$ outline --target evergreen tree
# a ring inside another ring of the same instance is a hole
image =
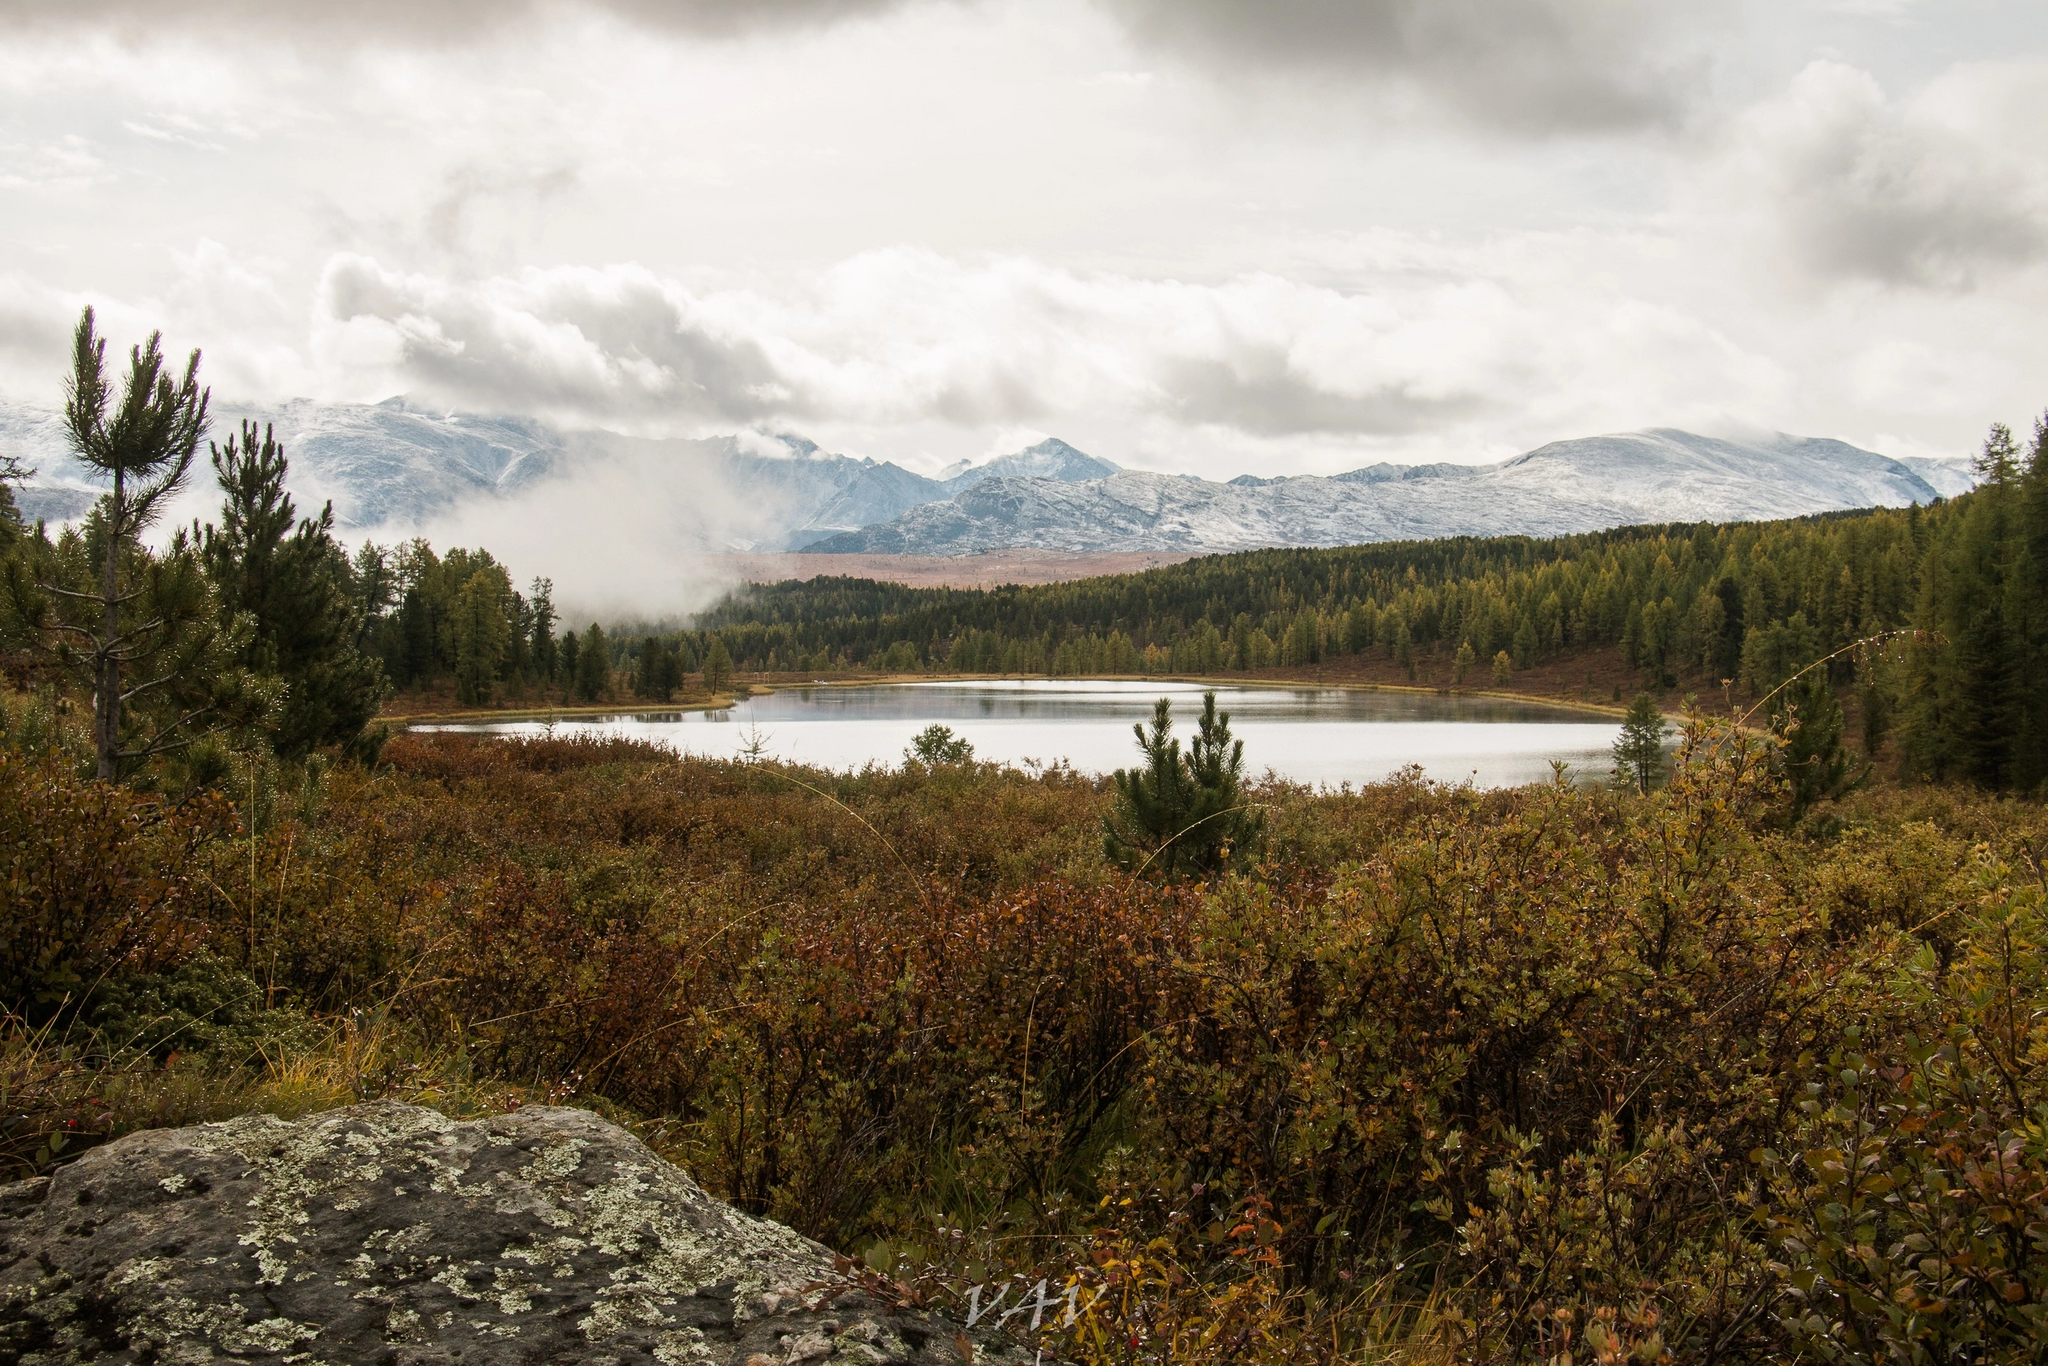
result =
[[[680,683],[679,660],[657,637],[650,635],[643,639],[635,661],[634,690],[636,695],[647,699],[669,702]]]
[[[1714,593],[1721,607],[1721,619],[1710,665],[1721,679],[1734,679],[1740,676],[1745,626],[1745,617],[1741,589],[1733,576],[1724,574],[1715,585]]]
[[[724,691],[731,685],[733,670],[732,658],[722,639],[714,634],[706,652],[703,664],[703,680],[706,691],[716,694]]]
[[[1647,691],[1638,694],[1625,715],[1620,734],[1614,744],[1613,753],[1617,774],[1621,781],[1644,794],[1648,793],[1661,775],[1663,764],[1663,746],[1666,724],[1653,696]]]
[[[253,629],[240,662],[253,672],[272,675],[284,685],[272,741],[279,755],[296,758],[323,744],[355,745],[387,692],[382,664],[364,651],[364,588],[334,535],[331,503],[318,518],[300,520],[285,486],[288,464],[273,432],[249,422],[223,446],[212,447],[212,464],[224,498],[221,524],[195,529],[195,540],[225,612],[246,614]],[[362,559],[363,574],[374,578],[383,570],[381,555]],[[371,582],[366,591],[378,597],[388,595],[389,585]]]
[[[560,642],[558,668],[565,694],[572,694],[575,690],[581,664],[579,636],[572,630],[567,632]]]
[[[452,619],[455,637],[457,696],[461,703],[475,705],[489,701],[493,682],[499,677],[512,634],[505,602],[508,591],[502,572],[492,568],[475,569],[459,590]]]
[[[2027,590],[2024,514],[2016,448],[2008,428],[1994,426],[1975,465],[1984,482],[1931,534],[1922,570],[1918,638],[1910,655],[1907,752],[1910,767],[1932,778],[1957,777],[1994,788],[2010,786],[2028,772],[2033,758],[2025,752],[2025,690],[2044,662],[2030,646],[2029,618],[2038,605]]]
[[[1152,726],[1134,725],[1134,735],[1146,762],[1139,768],[1114,773],[1116,793],[1112,813],[1104,819],[1105,856],[1126,869],[1157,869],[1163,876],[1216,870],[1230,858],[1248,852],[1259,837],[1263,822],[1245,802],[1242,789],[1243,745],[1229,735],[1229,714],[1216,712],[1214,693],[1207,693],[1196,738],[1185,756],[1173,735],[1169,698],[1156,701]]]
[[[1869,770],[1868,764],[1852,776],[1852,763],[1842,744],[1845,716],[1823,669],[1811,669],[1784,686],[1772,727],[1782,741],[1776,755],[1778,767],[1788,784],[1792,819],[1796,821],[1817,801],[1840,797],[1862,780]]]
[[[553,630],[557,617],[552,601],[552,579],[537,577],[531,583],[530,632],[530,656],[535,676],[542,682],[554,681],[559,667],[558,652]]]
[[[270,711],[275,692],[258,687],[237,663],[246,646],[246,621],[222,611],[188,538],[181,531],[161,556],[141,544],[141,537],[183,483],[207,426],[208,394],[197,386],[198,351],[192,352],[180,379],[166,369],[159,333],[131,351],[127,376],[117,387],[88,307],[76,328],[63,424],[73,452],[83,465],[108,477],[112,488],[94,507],[82,532],[68,531],[54,542],[41,532],[8,567],[9,600],[28,646],[83,675],[93,700],[93,739],[98,777],[114,781],[151,757],[183,748],[221,725],[250,721]]]
[[[595,701],[609,694],[611,685],[611,665],[608,642],[600,626],[593,622],[584,633],[578,655],[576,678],[576,695],[584,701]]]
[[[2018,600],[2014,612],[2022,637],[2022,713],[2015,741],[2016,759],[2013,772],[2017,786],[2033,792],[2048,782],[2048,414],[2036,422],[2032,447],[2022,485],[2021,519],[2024,529],[2012,575]]]

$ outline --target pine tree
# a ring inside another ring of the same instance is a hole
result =
[[[559,646],[559,669],[561,681],[566,695],[574,692],[580,668],[580,644],[578,634],[572,630],[565,634]]]
[[[536,677],[544,683],[555,680],[559,666],[557,645],[552,631],[557,618],[552,601],[552,579],[537,577],[531,582],[529,651]]]
[[[184,748],[222,724],[253,721],[274,707],[275,693],[257,686],[237,662],[246,646],[246,622],[223,614],[197,556],[182,530],[160,556],[141,544],[141,536],[184,482],[208,423],[208,395],[196,383],[200,354],[192,351],[181,379],[166,369],[159,333],[131,351],[127,376],[117,387],[88,307],[76,328],[63,422],[73,452],[83,465],[108,477],[112,486],[91,511],[82,535],[68,532],[54,544],[42,533],[8,567],[8,598],[32,648],[83,675],[93,699],[93,739],[98,777],[112,781],[147,758]]]
[[[1714,592],[1722,610],[1719,634],[1714,644],[1714,654],[1711,666],[1720,678],[1732,680],[1739,677],[1745,628],[1745,616],[1741,588],[1732,575],[1723,575],[1715,586]]]
[[[611,670],[608,642],[600,626],[593,622],[584,633],[578,655],[576,678],[576,693],[584,701],[596,701],[610,692]]]
[[[1113,774],[1116,793],[1112,814],[1104,818],[1104,854],[1124,868],[1156,870],[1165,875],[1215,870],[1255,845],[1262,829],[1262,819],[1245,802],[1242,790],[1243,744],[1230,736],[1228,713],[1217,713],[1214,693],[1206,693],[1197,735],[1185,757],[1172,733],[1170,699],[1157,699],[1151,729],[1136,724],[1133,731],[1145,762],[1138,768]]]
[[[1915,620],[1922,633],[1910,655],[1906,747],[1910,767],[1933,778],[1958,777],[1993,788],[2010,786],[2028,770],[2031,758],[2022,749],[2027,731],[2025,693],[2040,661],[2030,657],[2028,620],[2037,606],[2021,573],[2026,562],[2016,448],[2008,428],[1994,425],[1975,464],[1984,481],[1931,535],[1922,568],[1920,608]]]
[[[245,422],[239,435],[212,449],[212,464],[224,499],[221,524],[195,529],[195,539],[226,614],[245,613],[254,629],[240,662],[253,672],[275,676],[283,685],[283,699],[271,740],[278,754],[294,759],[323,744],[355,746],[387,693],[382,663],[364,650],[365,601],[389,600],[390,584],[381,553],[366,545],[357,572],[334,537],[331,503],[314,519],[299,519],[285,485],[289,465],[273,431]]]
[[[1827,680],[1825,670],[1816,668],[1797,677],[1782,690],[1772,729],[1782,738],[1776,762],[1789,787],[1792,819],[1796,821],[1818,800],[1839,798],[1870,772],[1868,764],[1852,776],[1852,763],[1842,744],[1844,717],[1837,696]]]
[[[1638,694],[1625,715],[1621,731],[1612,749],[1618,777],[1626,784],[1645,794],[1651,790],[1661,773],[1663,764],[1663,742],[1666,724],[1653,696],[1647,691]]]

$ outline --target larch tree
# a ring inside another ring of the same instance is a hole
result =
[[[1625,784],[1644,794],[1649,792],[1661,774],[1666,723],[1652,695],[1646,691],[1638,694],[1626,712],[1620,733],[1613,746],[1613,755],[1617,773]]]

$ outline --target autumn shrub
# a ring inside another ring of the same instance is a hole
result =
[[[37,904],[99,907],[66,971],[101,980],[106,1002],[71,1030],[14,1025],[8,1151],[24,1166],[58,1160],[96,1135],[254,1104],[292,1110],[388,1093],[458,1110],[544,1097],[605,1108],[730,1200],[825,1240],[911,1301],[969,1310],[976,1296],[1074,1293],[1043,1341],[1076,1360],[1258,1362],[1909,1359],[2025,1354],[2039,1347],[2041,1112],[2040,808],[1933,788],[1859,791],[1789,828],[1769,752],[1728,732],[1695,731],[1668,787],[1647,795],[1555,785],[1485,792],[1404,776],[1335,794],[1262,783],[1267,836],[1258,866],[1215,877],[1135,880],[1104,866],[1097,836],[1111,793],[1091,777],[969,763],[832,773],[783,764],[700,760],[627,743],[400,735],[381,766],[256,775],[255,800],[172,806],[115,793],[42,761],[5,759],[0,804],[19,887],[77,889]],[[144,1039],[115,1058],[90,1033],[157,1020],[194,1048]]]
[[[199,944],[204,925],[200,913],[205,894],[190,875],[194,855],[223,829],[223,808],[209,801],[173,811],[118,787],[81,781],[71,765],[58,756],[28,756],[0,750],[0,942],[0,1006],[35,1025],[74,1008],[117,971],[142,971],[173,962]]]
[[[1923,1017],[1912,1031],[1857,1030],[1823,1056],[1802,1058],[1802,1090],[1780,1146],[1756,1154],[1765,1179],[1758,1206],[1788,1298],[1780,1317],[1791,1342],[1817,1360],[1911,1362],[2038,1359],[2048,1347],[2048,1032],[2041,1023],[2041,1003],[2048,998],[2048,918],[2039,876],[2028,886],[1986,849],[1971,859],[1975,894],[1960,923],[1950,927],[1957,959],[1946,967],[1932,945],[1922,945],[1900,969],[1893,993]]]

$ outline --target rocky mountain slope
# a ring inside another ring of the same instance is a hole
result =
[[[947,502],[919,507],[889,523],[821,540],[805,549],[813,552],[954,555],[1010,546],[1072,551],[1197,549],[1215,551],[1278,545],[1329,545],[1461,535],[1553,535],[1650,522],[1767,519],[1847,508],[1931,502],[1941,491],[1907,464],[1842,443],[1781,435],[1738,442],[1663,429],[1553,443],[1495,466],[1376,466],[1333,477],[1240,478],[1227,484],[1133,471],[1076,483],[996,478],[983,481]]]

